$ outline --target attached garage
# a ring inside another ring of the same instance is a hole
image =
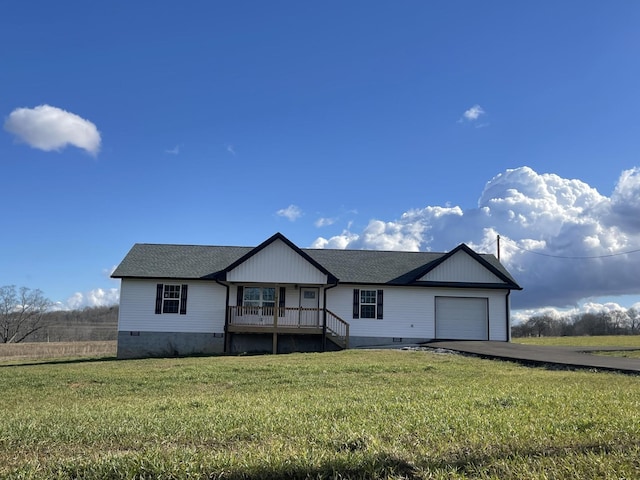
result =
[[[463,340],[489,340],[488,308],[488,298],[476,297],[455,297],[439,296],[435,298],[435,307],[436,339]]]

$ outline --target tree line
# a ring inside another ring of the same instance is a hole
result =
[[[583,313],[564,316],[558,318],[550,315],[539,315],[531,317],[521,324],[512,326],[512,337],[570,336],[626,335],[640,334],[640,309],[634,308],[623,310],[604,311],[596,313]]]
[[[117,336],[118,306],[88,307],[81,309],[68,311],[60,310],[52,310],[53,304],[50,300],[46,298],[41,290],[11,285],[0,287],[0,343],[82,341],[92,341],[115,340]]]
[[[44,314],[42,328],[28,337],[26,341],[33,342],[60,342],[83,341],[105,341],[117,339],[117,326],[119,306],[86,307],[81,309],[66,311],[52,311]]]

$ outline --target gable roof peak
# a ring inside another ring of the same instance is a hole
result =
[[[263,242],[229,265],[219,273],[223,274],[218,278],[222,279],[226,278],[226,274],[279,239],[295,252],[320,271],[328,276],[329,283],[337,283],[338,281],[337,277],[330,272],[322,265],[297,246],[280,232],[276,232],[276,233]]]

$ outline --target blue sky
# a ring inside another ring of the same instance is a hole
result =
[[[413,249],[447,251],[464,242],[481,251],[494,251],[496,234],[503,235],[503,260],[526,290],[513,296],[514,308],[556,308],[614,301],[627,307],[638,301],[640,256],[640,97],[637,80],[640,76],[640,4],[633,2],[390,2],[221,2],[38,2],[5,1],[0,18],[0,109],[4,127],[0,134],[3,218],[0,284],[41,288],[48,297],[67,306],[94,305],[116,300],[119,284],[107,276],[135,242],[234,245],[256,245],[279,230],[300,247]]]

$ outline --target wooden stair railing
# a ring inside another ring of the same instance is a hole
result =
[[[326,308],[326,337],[341,348],[347,349],[349,346],[349,324],[343,320],[338,316]]]

